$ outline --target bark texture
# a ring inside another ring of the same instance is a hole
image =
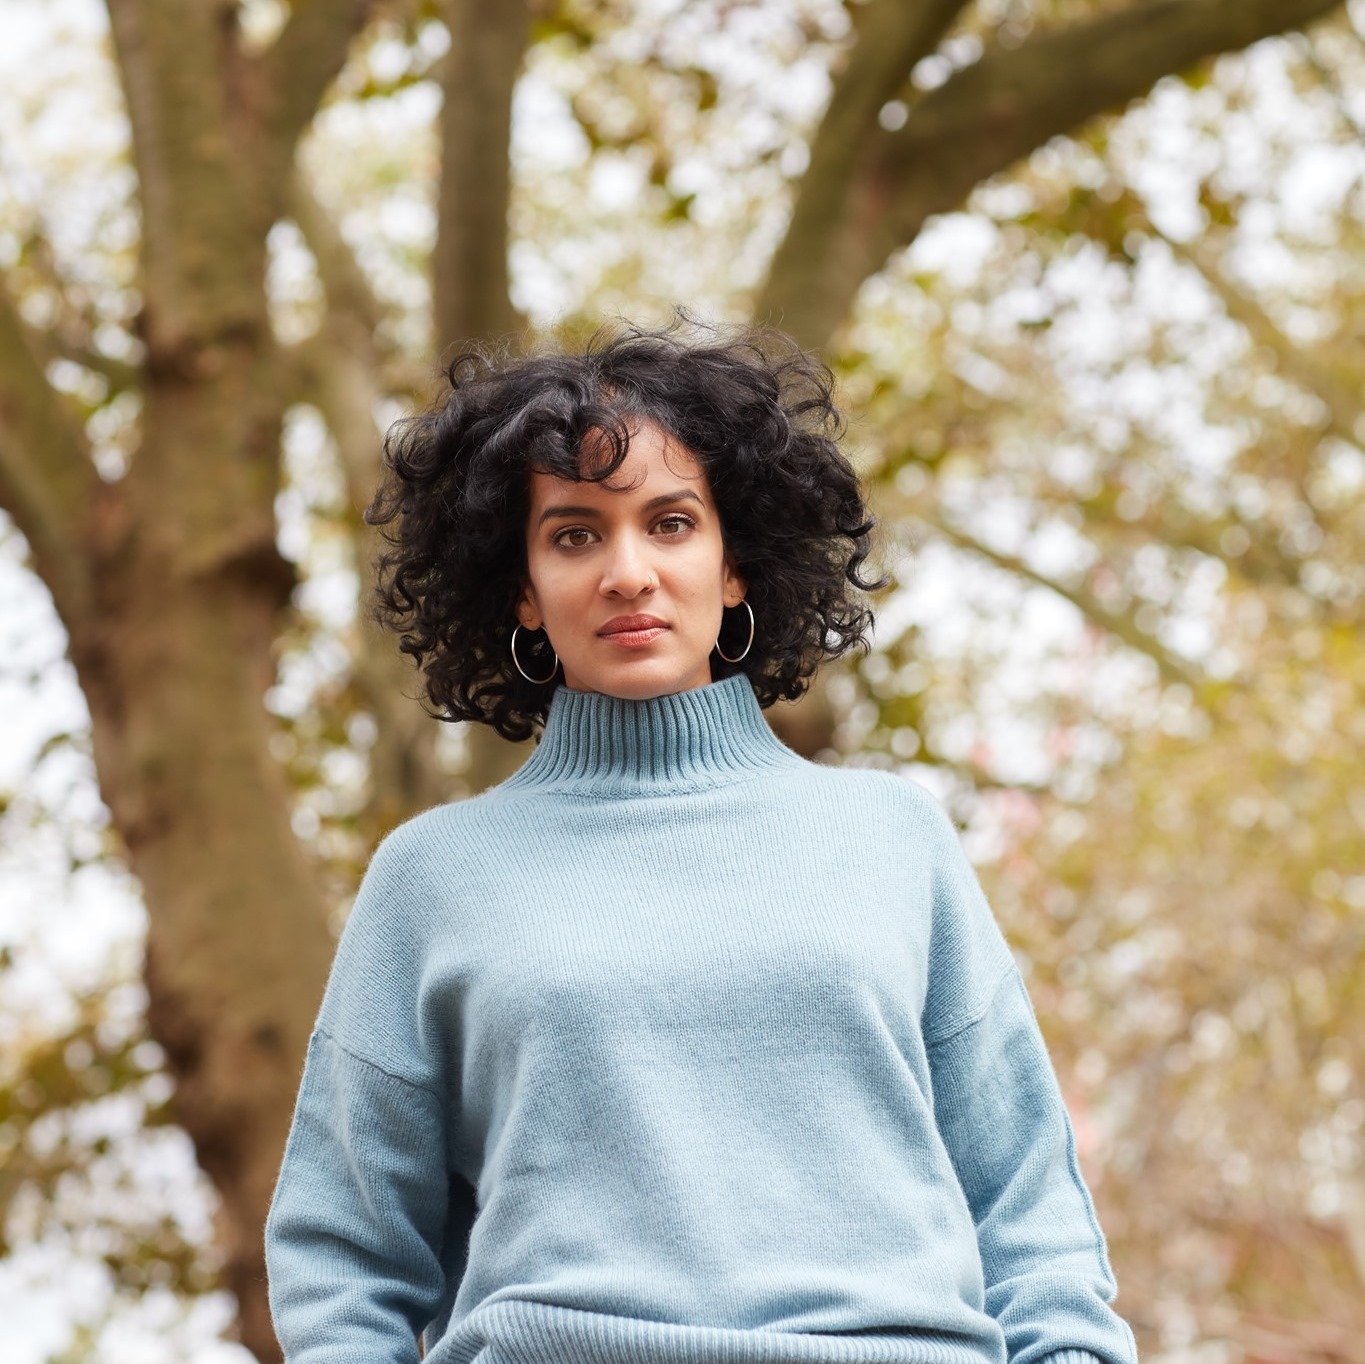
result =
[[[934,50],[968,0],[925,0],[917,5],[902,0],[876,0],[855,12],[856,39],[836,80],[826,112],[811,144],[809,161],[789,226],[770,267],[768,287],[755,312],[759,319],[791,331],[803,325],[798,315],[788,313],[792,296],[815,285],[823,259],[839,250],[839,240],[863,214],[877,212],[875,203],[855,213],[854,201],[863,195],[860,152],[879,127],[880,110],[901,93],[915,64]]]
[[[89,614],[90,575],[80,549],[86,518],[91,514],[99,481],[82,442],[76,421],[46,381],[37,353],[36,339],[29,337],[8,296],[0,291],[0,501],[26,535],[36,568],[66,621],[82,620]]]
[[[433,265],[434,315],[438,348],[454,347],[511,332],[523,325],[509,297],[507,208],[510,189],[509,149],[513,88],[522,63],[530,22],[529,0],[504,0],[494,7],[477,0],[445,0],[453,45],[442,79],[443,104],[440,123],[442,153],[438,213],[438,234]]]
[[[507,261],[510,178],[509,150],[513,91],[522,64],[531,18],[531,0],[510,0],[493,7],[476,0],[446,0],[453,47],[443,75],[441,128],[442,170],[438,204],[438,234],[433,265],[434,313],[438,350],[447,358],[471,342],[496,340],[521,329],[525,322],[511,304]],[[467,726],[468,787],[480,791],[510,775],[525,760],[527,745],[510,743],[486,725]]]

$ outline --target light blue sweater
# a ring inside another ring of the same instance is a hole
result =
[[[1028,1364],[1132,1364],[1132,1333],[1109,1306],[1115,1289],[1061,1099],[1023,984],[948,817],[924,788],[886,773],[816,766],[785,747],[767,727],[748,680],[742,676],[642,702],[558,689],[539,745],[515,776],[476,798],[430,810],[399,827],[377,850],[343,934],[314,1034],[266,1234],[272,1312],[290,1364],[413,1364],[423,1330],[430,1364]]]

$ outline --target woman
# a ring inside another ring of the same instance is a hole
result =
[[[396,829],[376,851],[343,935],[314,1034],[266,1235],[272,1310],[290,1364],[415,1361],[420,1332],[431,1364],[857,1364],[1132,1363],[1133,1337],[1109,1306],[1115,1288],[1061,1098],[1021,980],[946,813],[923,788],[888,773],[817,766],[783,746],[761,709],[802,692],[819,662],[863,642],[872,617],[859,598],[871,526],[854,474],[839,450],[830,374],[809,357],[761,338],[689,340],[675,330],[627,330],[576,355],[454,364],[445,400],[389,435],[386,479],[370,515],[388,530],[382,594],[438,716],[487,722],[512,739],[544,730],[521,770],[481,796],[429,810]]]

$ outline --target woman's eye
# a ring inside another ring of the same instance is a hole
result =
[[[661,529],[665,529],[666,535],[675,535],[680,534],[689,529],[695,524],[690,517],[682,514],[675,514],[663,518],[658,524]]]
[[[581,547],[590,542],[592,532],[583,527],[570,527],[559,532],[553,537],[555,545],[566,545],[570,547]]]

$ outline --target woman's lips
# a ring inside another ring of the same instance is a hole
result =
[[[628,648],[642,647],[649,644],[666,632],[667,626],[653,626],[648,628],[602,632],[601,637],[607,641]]]

